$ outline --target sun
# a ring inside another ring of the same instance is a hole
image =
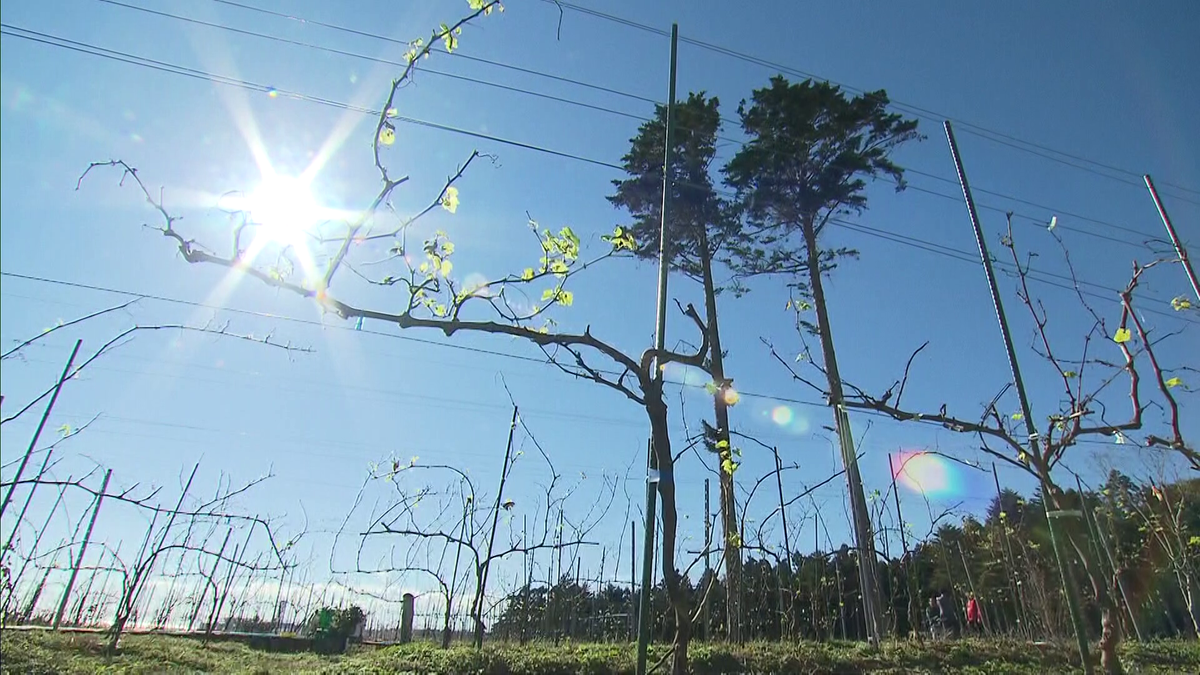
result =
[[[308,182],[299,178],[281,175],[271,175],[264,178],[261,184],[246,199],[246,208],[251,222],[260,228],[258,235],[271,242],[286,246],[300,246],[310,231],[320,220],[321,208],[310,191]]]

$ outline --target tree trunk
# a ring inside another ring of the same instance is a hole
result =
[[[651,374],[643,374],[643,389],[645,397],[645,408],[650,420],[653,446],[659,469],[658,491],[661,505],[662,533],[661,554],[663,577],[676,623],[676,633],[673,648],[672,674],[685,675],[688,669],[688,646],[691,636],[691,617],[690,604],[675,562],[676,543],[678,519],[673,471],[673,462],[668,425],[667,407],[662,397],[661,382]]]
[[[1101,638],[1099,644],[1100,657],[1102,670],[1108,675],[1124,675],[1124,671],[1120,660],[1117,654],[1117,648],[1119,644],[1119,632],[1113,617],[1115,609],[1108,607],[1104,607],[1103,612]]]
[[[857,553],[862,606],[869,641],[876,645],[881,635],[881,625],[879,613],[880,599],[875,577],[875,557],[872,530],[854,448],[850,437],[849,420],[843,408],[844,394],[836,357],[823,287],[820,251],[817,245],[814,217],[808,216],[801,227],[807,251],[809,283],[815,309],[829,394],[829,404],[834,410],[835,423],[847,479]]]
[[[701,262],[707,327],[710,344],[710,376],[718,388],[713,397],[714,405],[716,440],[719,458],[719,497],[723,529],[726,575],[727,638],[734,643],[742,642],[742,607],[742,564],[740,535],[736,515],[736,498],[733,473],[724,470],[725,462],[732,461],[732,449],[726,392],[729,388],[724,372],[716,302],[716,290],[712,272],[711,255],[706,232],[701,228],[699,257]]]

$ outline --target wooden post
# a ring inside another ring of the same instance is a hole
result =
[[[413,625],[415,610],[415,596],[411,593],[404,593],[402,600],[402,612],[401,625],[400,642],[406,644],[411,642],[413,637]]]

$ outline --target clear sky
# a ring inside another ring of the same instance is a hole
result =
[[[116,172],[98,172],[75,192],[76,179],[91,161],[124,158],[183,220],[179,228],[224,253],[230,233],[216,196],[255,187],[260,178],[248,140],[257,135],[278,172],[295,175],[323,156],[313,193],[329,208],[362,209],[378,188],[371,158],[372,118],[354,111],[290,97],[287,93],[374,109],[381,104],[404,48],[378,37],[407,40],[466,13],[466,2],[287,2],[248,0],[244,4],[354,29],[354,34],[207,0],[127,3],[176,16],[162,16],[99,0],[57,0],[4,5],[0,190],[2,293],[0,337],[6,347],[47,327],[124,301],[119,294],[10,276],[23,275],[178,300],[143,299],[127,310],[51,336],[3,366],[4,416],[50,385],[78,336],[89,354],[130,324],[217,324],[313,349],[293,354],[207,334],[145,333],[100,360],[64,390],[49,428],[101,418],[62,448],[56,474],[84,473],[94,460],[112,469],[116,486],[162,485],[172,501],[193,462],[204,458],[195,492],[212,494],[222,472],[237,484],[272,470],[275,477],[239,501],[246,511],[282,516],[285,531],[308,525],[317,572],[327,569],[331,532],[346,515],[371,463],[394,457],[457,465],[490,485],[501,463],[511,410],[501,377],[512,391],[526,424],[575,493],[567,512],[580,515],[601,497],[605,475],[617,480],[616,502],[588,539],[604,543],[607,577],[629,578],[628,522],[640,513],[646,421],[640,409],[613,392],[517,357],[539,358],[538,350],[513,339],[406,331],[368,322],[360,332],[304,301],[216,268],[186,265],[169,242],[143,226],[156,216]],[[905,399],[932,411],[942,403],[970,418],[1011,378],[939,120],[957,119],[959,142],[995,255],[1005,210],[1015,210],[1017,242],[1046,274],[1067,274],[1046,225],[1053,215],[1098,311],[1115,324],[1131,261],[1152,258],[1138,243],[1164,234],[1139,174],[1152,173],[1183,238],[1200,246],[1200,128],[1197,124],[1200,6],[1188,1],[1075,7],[1064,3],[649,3],[626,0],[586,5],[646,26],[755,56],[770,67],[683,42],[679,51],[678,89],[719,95],[724,117],[782,67],[863,89],[885,89],[905,114],[919,113],[925,140],[898,153],[913,189],[872,188],[872,208],[856,220],[873,230],[831,229],[828,243],[856,247],[863,257],[839,268],[829,285],[833,327],[846,379],[878,393],[899,376],[909,353],[928,339]],[[437,53],[423,65],[432,70],[556,97],[561,101],[424,71],[398,98],[399,114],[585,158],[592,163],[444,130],[401,123],[387,161],[411,179],[392,200],[400,214],[420,210],[473,148],[497,157],[474,165],[461,183],[458,213],[432,212],[418,231],[447,230],[458,246],[455,273],[499,275],[524,268],[539,255],[525,228],[527,214],[550,228],[570,224],[594,250],[622,216],[604,200],[628,140],[666,91],[668,39],[659,34],[545,3],[512,1],[505,11],[464,29],[460,54],[495,63]],[[827,409],[771,359],[760,337],[793,355],[798,347],[780,282],[760,282],[745,299],[720,299],[729,371],[745,395],[733,414],[734,427],[779,448],[792,494],[838,470]],[[574,306],[555,315],[567,330],[585,327],[634,354],[650,345],[654,310],[654,266],[612,261],[577,278]],[[867,490],[887,490],[887,454],[930,447],[991,468],[974,439],[933,428],[855,415]],[[1150,276],[1140,297],[1146,320],[1161,332],[1183,330],[1161,348],[1164,364],[1196,366],[1197,327],[1169,306],[1188,284],[1174,265]],[[1000,278],[1037,413],[1058,404],[1054,373],[1032,352],[1033,332],[1011,277]],[[18,28],[280,90],[273,96],[14,37]],[[990,475],[952,464],[946,489],[929,495],[932,510],[982,511],[993,491]],[[513,479],[514,525],[532,511],[549,474],[523,428],[515,439],[524,452]],[[1092,442],[1072,450],[1065,464],[1092,482],[1110,465],[1148,472],[1137,448]],[[1083,317],[1072,292],[1038,282],[1060,349],[1078,354]],[[704,468],[691,454],[678,469],[684,548],[699,548]],[[712,411],[702,389],[673,387],[670,395],[677,440]],[[838,480],[817,492],[834,543],[847,537],[843,484]],[[97,526],[112,542],[138,533],[142,516],[113,507]],[[36,421],[32,413],[0,430],[5,463],[19,456]],[[343,275],[333,288],[350,301],[386,309],[394,300]],[[774,466],[770,453],[746,441],[740,479],[747,485]],[[905,516],[921,534],[930,520],[921,494],[904,490]],[[811,503],[794,508],[798,541],[812,542]],[[1013,138],[1098,162],[1051,161]],[[672,315],[667,343],[696,339],[685,322]],[[1195,439],[1195,394],[1182,392],[1186,429]],[[690,281],[672,277],[672,295],[698,301]],[[1001,466],[1001,481],[1027,492],[1030,481]],[[749,515],[767,513],[774,498],[759,491]],[[584,568],[598,573],[601,546],[585,552]],[[1126,416],[1120,392],[1108,399],[1114,418]],[[364,503],[387,498],[387,487],[372,486]],[[1115,344],[1092,346],[1117,360]],[[353,566],[351,548],[334,565]],[[74,518],[87,500],[69,500]]]

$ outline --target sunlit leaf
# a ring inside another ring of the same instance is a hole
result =
[[[552,300],[556,295],[556,289],[545,289],[541,297],[542,301]]]
[[[730,446],[730,442],[727,440],[720,440],[714,445],[719,450],[727,450]]]
[[[1165,385],[1170,388],[1178,387],[1178,386],[1182,385],[1182,380],[1178,377],[1173,377],[1165,381]]]
[[[1176,311],[1181,311],[1190,309],[1193,305],[1190,299],[1185,296],[1178,296],[1171,300],[1172,308]]]
[[[1075,371],[1065,371],[1064,373],[1063,371],[1063,376],[1067,378],[1074,378],[1078,376],[1078,373]]]
[[[1012,420],[1019,421],[1024,419],[1024,414],[1019,412],[1017,413],[1013,413],[1011,416]]]
[[[580,244],[580,240],[569,226],[564,226],[560,232],[560,236],[566,238],[576,247]]]
[[[398,116],[398,110],[394,107],[389,107],[386,112],[386,116],[389,118],[394,118]]]
[[[440,32],[445,47],[448,53],[452,53],[458,46],[458,39],[456,33],[450,29],[451,28],[444,23],[440,25]]]
[[[385,146],[390,146],[394,144],[395,140],[395,128],[389,123],[385,123],[379,134],[379,142]]]
[[[440,273],[444,276],[449,276],[453,268],[453,266],[450,260],[442,260],[440,267]]]
[[[559,303],[564,306],[571,306],[573,303],[573,294],[571,291],[561,290],[558,294],[557,298]]]
[[[521,275],[521,279],[526,281],[532,280],[535,274],[533,268],[526,268]]]
[[[63,424],[56,430],[64,437],[71,435],[73,431],[72,427],[68,424]]]
[[[715,395],[719,390],[719,386],[714,382],[710,382],[705,384],[705,388],[706,392],[710,395]]]
[[[444,209],[451,213],[455,213],[458,207],[459,203],[458,189],[454,186],[450,186],[445,189],[445,193],[441,200],[441,204]]]
[[[1052,216],[1052,217],[1047,227],[1048,231],[1053,231],[1057,225],[1057,216]]]
[[[1127,342],[1132,338],[1131,331],[1127,328],[1122,327],[1117,330],[1113,338],[1114,343],[1122,344]]]

